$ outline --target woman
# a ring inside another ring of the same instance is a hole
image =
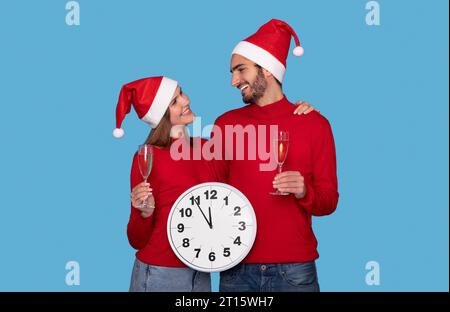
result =
[[[182,91],[177,82],[165,77],[151,77],[137,80],[127,84],[122,87],[116,111],[117,127],[113,132],[114,136],[119,137],[123,136],[123,131],[120,127],[125,115],[129,113],[132,105],[140,119],[150,124],[152,129],[145,143],[153,146],[153,165],[148,182],[144,182],[138,167],[137,154],[134,155],[131,171],[131,212],[127,230],[128,239],[132,247],[138,250],[131,278],[130,291],[211,291],[210,274],[197,271],[185,266],[174,254],[167,239],[166,228],[167,220],[171,207],[177,199],[186,189],[203,182],[213,181],[206,164],[205,160],[195,160],[194,156],[188,159],[173,160],[170,154],[170,147],[173,142],[180,140],[187,144],[192,154],[196,148],[201,148],[206,141],[202,139],[200,144],[195,144],[185,135],[186,126],[193,122],[195,115],[190,109],[189,97]],[[304,102],[295,109],[296,114],[307,113],[315,109]]]

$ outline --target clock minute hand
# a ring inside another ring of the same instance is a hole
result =
[[[211,209],[212,208],[208,207],[209,215],[209,221],[210,227],[212,230],[213,225],[212,224]]]
[[[208,224],[210,228],[212,228],[212,224],[211,223],[209,219],[208,221],[208,219],[202,210],[197,202],[196,203],[197,207],[198,207],[202,214]]]

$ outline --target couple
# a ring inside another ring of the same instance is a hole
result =
[[[166,234],[167,217],[174,202],[186,189],[203,182],[217,181],[230,184],[245,194],[252,204],[258,221],[258,232],[252,250],[240,264],[220,274],[220,291],[319,291],[315,260],[319,256],[316,250],[317,242],[311,227],[311,216],[328,215],[336,209],[338,198],[334,142],[330,125],[326,119],[316,112],[307,104],[302,104],[297,107],[288,101],[281,90],[291,36],[295,39],[297,45],[293,54],[300,56],[303,52],[295,33],[289,25],[279,20],[271,20],[260,28],[257,32],[237,45],[233,51],[231,61],[232,85],[240,90],[244,102],[249,105],[225,113],[216,120],[215,127],[225,133],[225,126],[264,126],[277,125],[279,129],[289,131],[291,136],[289,156],[284,165],[285,171],[276,175],[271,171],[260,171],[261,160],[247,159],[237,160],[235,155],[208,160],[191,158],[176,161],[171,157],[170,148],[178,139],[189,144],[191,153],[203,146],[206,140],[195,141],[186,137],[185,126],[193,122],[194,115],[189,106],[189,98],[175,81],[165,77],[144,78],[122,86],[116,112],[116,128],[112,133],[117,137],[122,137],[121,123],[133,104],[139,118],[151,125],[152,129],[145,143],[154,145],[154,161],[148,184],[144,183],[139,171],[136,154],[133,160],[131,171],[131,212],[127,230],[129,242],[138,251],[132,273],[130,291],[210,291],[210,275],[187,267],[177,258],[171,249]],[[233,146],[222,146],[223,153],[236,154],[236,142],[232,141]],[[291,194],[287,196],[268,195],[275,189]],[[147,208],[141,208],[143,202],[147,203]]]

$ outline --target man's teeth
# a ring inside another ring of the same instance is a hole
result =
[[[248,85],[245,85],[241,87],[240,90],[241,91],[245,90],[244,89],[248,87]]]

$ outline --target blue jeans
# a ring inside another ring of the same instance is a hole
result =
[[[183,268],[173,267],[166,267],[150,265],[142,262],[140,260],[136,259],[134,264],[129,291],[132,292],[160,292],[165,291],[169,292],[173,291],[182,292],[211,292],[211,285],[210,274],[197,271],[187,267]]]
[[[320,292],[318,281],[315,261],[310,262],[297,263],[261,264],[248,264],[242,263],[220,274],[220,291],[225,292],[269,292],[273,291],[286,292]]]

